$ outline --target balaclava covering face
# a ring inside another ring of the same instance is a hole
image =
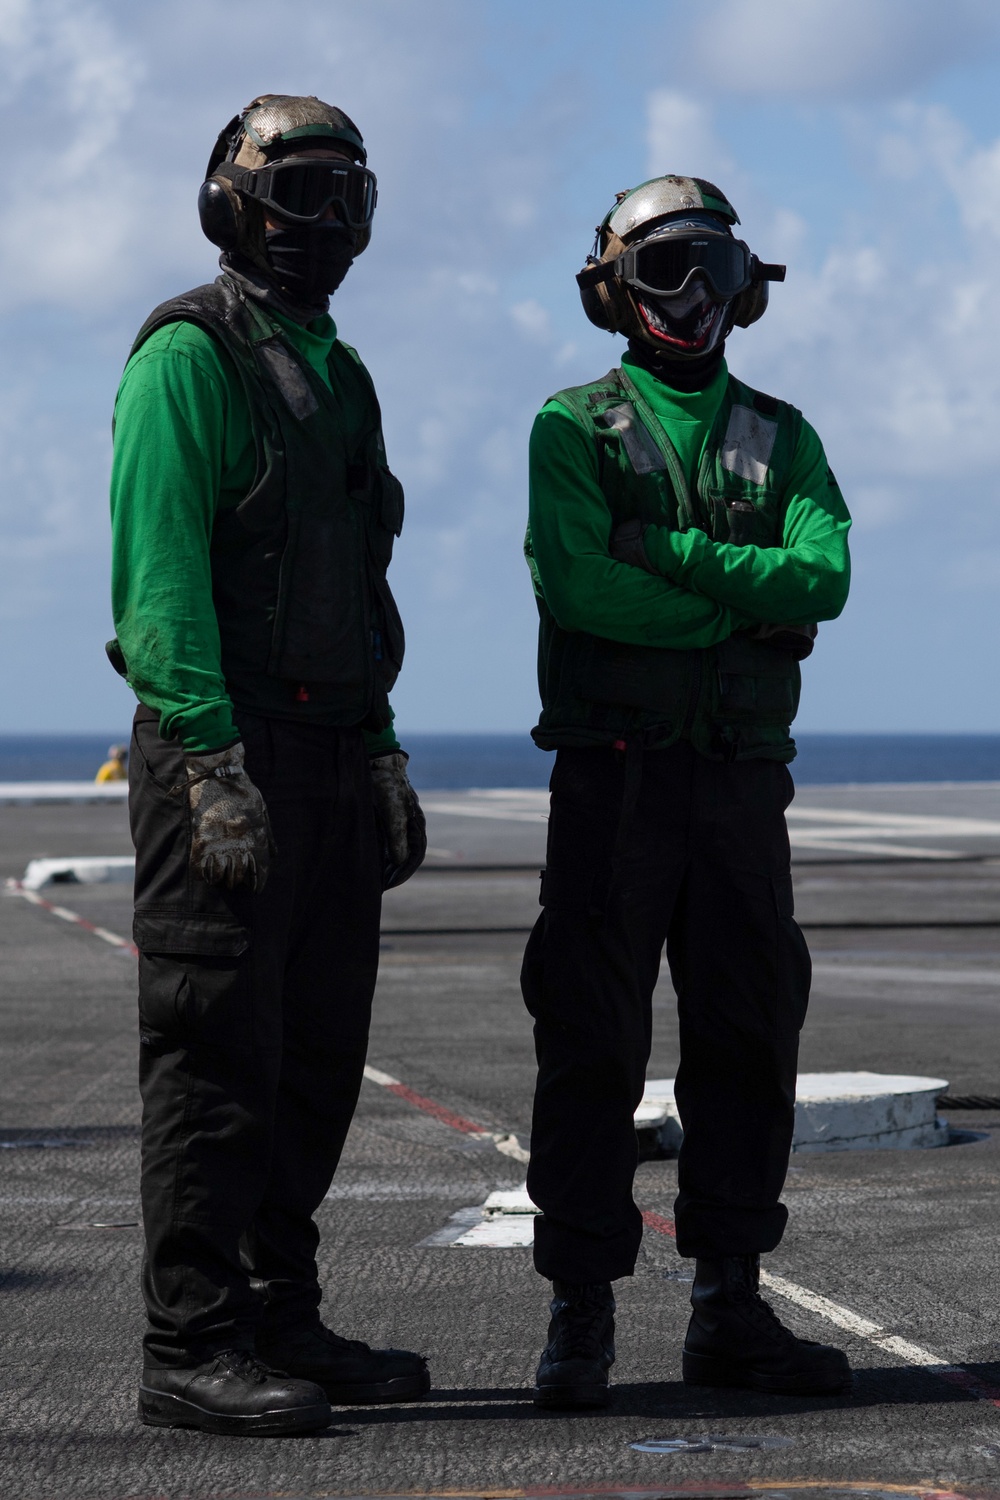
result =
[[[740,222],[735,210],[716,186],[705,179],[668,173],[616,194],[614,204],[597,227],[593,249],[576,277],[584,312],[594,326],[627,336],[633,357],[663,381],[682,391],[702,388],[714,378],[723,358],[725,341],[732,326],[749,327],[761,317],[768,306],[768,284],[785,280],[785,265],[762,262],[732,230]]]
[[[353,262],[355,255],[355,236],[353,230],[332,221],[319,224],[280,224],[275,228],[265,227],[266,252],[271,275],[284,294],[306,307],[317,307],[321,313],[326,310],[330,296],[339,288]]]
[[[313,224],[282,222],[278,214],[243,194],[236,247],[223,252],[219,263],[252,294],[303,325],[327,311],[330,297],[342,283],[356,255],[367,246],[369,234],[361,235],[334,220]],[[345,113],[311,96],[259,96],[238,121],[241,134],[237,148],[226,153],[234,166],[253,170],[277,160],[335,153],[363,165],[367,158],[360,133]],[[270,219],[275,227],[269,228],[265,220]]]

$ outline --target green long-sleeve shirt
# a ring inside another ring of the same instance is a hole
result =
[[[240,380],[229,356],[210,334],[193,323],[175,322],[156,330],[127,363],[116,400],[111,484],[113,617],[130,684],[142,702],[158,711],[163,736],[179,736],[187,752],[214,750],[240,738],[237,718],[222,670],[219,634],[212,593],[210,546],[216,511],[238,505],[254,481],[256,461],[250,413]],[[356,390],[341,383],[329,357],[338,333],[328,314],[304,327],[275,314],[290,343],[304,356],[338,398],[348,423],[365,419],[348,405],[359,400]],[[295,714],[323,723],[323,693],[312,692]],[[398,745],[391,727],[381,734],[365,736],[372,754]]]
[[[647,556],[662,578],[610,558],[611,515],[599,481],[597,448],[592,434],[557,400],[548,401],[536,419],[530,440],[529,559],[536,586],[560,627],[631,644],[687,649],[712,647],[739,629],[759,622],[806,623],[835,618],[843,608],[849,588],[848,514],[815,430],[803,420],[787,484],[783,547],[767,548],[713,542],[702,531],[673,532],[661,527],[648,527],[644,539]],[[623,361],[631,378],[667,432],[679,456],[692,491],[705,442],[724,395],[728,374],[724,364],[707,389],[686,394],[670,389],[626,354]]]

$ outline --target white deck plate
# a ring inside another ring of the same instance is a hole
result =
[[[526,1186],[512,1190],[499,1190],[490,1194],[481,1206],[462,1209],[452,1214],[449,1225],[421,1242],[423,1247],[451,1246],[462,1248],[527,1248],[533,1244],[533,1221],[539,1211],[528,1196]]]
[[[948,1143],[948,1127],[936,1117],[936,1098],[949,1087],[946,1080],[912,1075],[891,1075],[860,1071],[798,1075],[792,1152],[839,1151],[853,1149],[894,1149],[934,1147]],[[637,1127],[659,1129],[662,1144],[668,1149],[677,1149],[679,1126],[673,1079],[647,1080],[644,1096],[635,1116]]]
[[[134,880],[135,866],[134,856],[66,857],[33,858],[29,863],[21,882],[25,890],[37,890],[53,882],[90,884],[105,883],[130,883]]]

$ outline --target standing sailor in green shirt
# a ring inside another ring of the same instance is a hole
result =
[[[426,849],[423,820],[394,731],[388,695],[403,660],[403,632],[385,576],[403,513],[402,490],[387,466],[375,389],[355,350],[340,342],[327,303],[370,237],[377,190],[359,130],[343,112],[313,97],[260,95],[220,133],[198,201],[203,231],[222,250],[220,278],[157,307],[138,334],[117,395],[112,483],[114,640],[108,652],[139,698],[130,758],[130,816],[136,849],[135,940],[138,947],[147,1334],[138,1414],[143,1422],[257,1436],[325,1427],[336,1404],[419,1399],[431,1383],[423,1357],[339,1337],[320,1322],[315,1212],[330,1187],[360,1090],[377,966],[381,891],[415,871]]]
[[[759,1295],[759,1256],[778,1244],[788,1215],[780,1200],[792,1137],[798,1038],[810,992],[810,956],[793,914],[785,809],[792,798],[790,726],[798,704],[801,660],[812,650],[817,622],[838,616],[848,592],[847,511],[817,435],[796,409],[728,375],[723,348],[731,328],[756,322],[783,267],[763,265],[732,232],[738,216],[718,189],[702,179],[666,175],[618,196],[577,283],[590,321],[630,340],[621,367],[589,385],[562,391],[544,405],[531,434],[528,554],[540,617],[539,674],[543,710],[533,738],[556,752],[541,914],[526,948],[521,985],[534,1022],[538,1064],[528,1188],[541,1213],[535,1224],[535,1268],[554,1283],[549,1338],[538,1369],[535,1399],[542,1407],[583,1408],[606,1405],[614,1345],[613,1280],[633,1273],[643,1226],[631,1192],[637,1156],[633,1114],[642,1096],[651,1036],[651,1001],[664,944],[678,1001],[681,1055],[675,1094],[684,1130],[675,1210],[679,1253],[697,1261],[682,1371],[688,1383],[811,1395],[843,1389],[851,1374],[841,1351],[795,1338]]]

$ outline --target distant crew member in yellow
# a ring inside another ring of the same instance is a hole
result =
[[[117,744],[110,746],[107,753],[108,759],[101,765],[96,774],[95,783],[102,783],[127,780],[127,746]]]

